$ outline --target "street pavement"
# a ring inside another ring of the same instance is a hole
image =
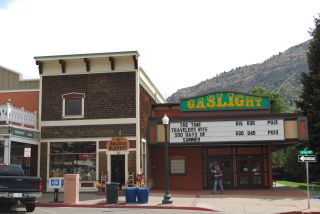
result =
[[[202,191],[170,191],[174,203],[170,205],[162,205],[162,201],[164,193],[164,190],[155,190],[151,189],[149,194],[148,203],[141,204],[137,203],[127,203],[123,192],[120,192],[117,204],[110,204],[106,203],[106,194],[88,192],[88,193],[80,192],[79,204],[53,203],[54,197],[53,193],[44,193],[42,197],[39,200],[39,206],[46,207],[46,206],[53,207],[76,207],[109,208],[133,208],[156,209],[175,209],[211,211],[220,213],[245,214],[258,214],[293,213],[316,213],[320,214],[320,199],[310,198],[310,209],[308,209],[308,202],[306,192],[292,187],[282,186],[278,186],[271,189],[253,190],[227,190],[222,194],[212,194],[211,191],[206,190]],[[59,193],[59,199],[63,202],[63,193]]]

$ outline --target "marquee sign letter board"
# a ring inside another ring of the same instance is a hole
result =
[[[247,120],[225,121],[199,122],[186,122],[170,123],[170,143],[190,143],[213,142],[224,142],[229,141],[233,142],[238,141],[263,141],[280,140],[284,140],[284,123],[283,119],[271,119],[267,120]]]

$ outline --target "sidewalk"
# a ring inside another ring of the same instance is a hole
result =
[[[134,203],[126,204],[123,192],[120,192],[119,200],[117,204],[106,204],[106,198],[105,194],[89,193],[80,193],[79,204],[53,203],[53,193],[44,193],[42,197],[39,200],[39,206],[61,206],[82,207],[119,208],[142,208],[165,209],[179,209],[198,210],[211,211],[223,213],[241,214],[246,213],[254,214],[255,213],[267,214],[284,213],[316,213],[320,214],[320,199],[310,199],[310,205],[311,209],[307,209],[307,193],[296,188],[283,186],[271,189],[255,190],[228,190],[223,194],[211,194],[211,191],[171,191],[173,201],[173,205],[161,205],[164,192],[163,190],[150,190],[149,200],[147,204],[142,204]],[[59,200],[63,200],[63,193],[59,193]]]

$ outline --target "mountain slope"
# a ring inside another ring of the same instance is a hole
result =
[[[253,88],[259,86],[265,87],[279,92],[284,95],[285,99],[291,108],[294,104],[294,100],[298,98],[302,86],[300,84],[301,72],[309,72],[306,55],[309,43],[308,41],[292,47],[282,53],[275,55],[261,63],[252,65],[239,67],[228,72],[224,72],[210,79],[201,82],[197,85],[181,89],[176,92],[167,98],[167,102],[178,102],[183,98],[201,95],[215,91],[221,91],[228,90],[244,92],[248,92]]]

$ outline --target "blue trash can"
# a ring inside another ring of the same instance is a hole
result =
[[[125,195],[126,203],[135,203],[137,202],[137,198],[138,188],[136,187],[129,187],[125,189]]]
[[[138,203],[148,203],[149,195],[149,188],[138,188],[137,197],[138,199]]]

